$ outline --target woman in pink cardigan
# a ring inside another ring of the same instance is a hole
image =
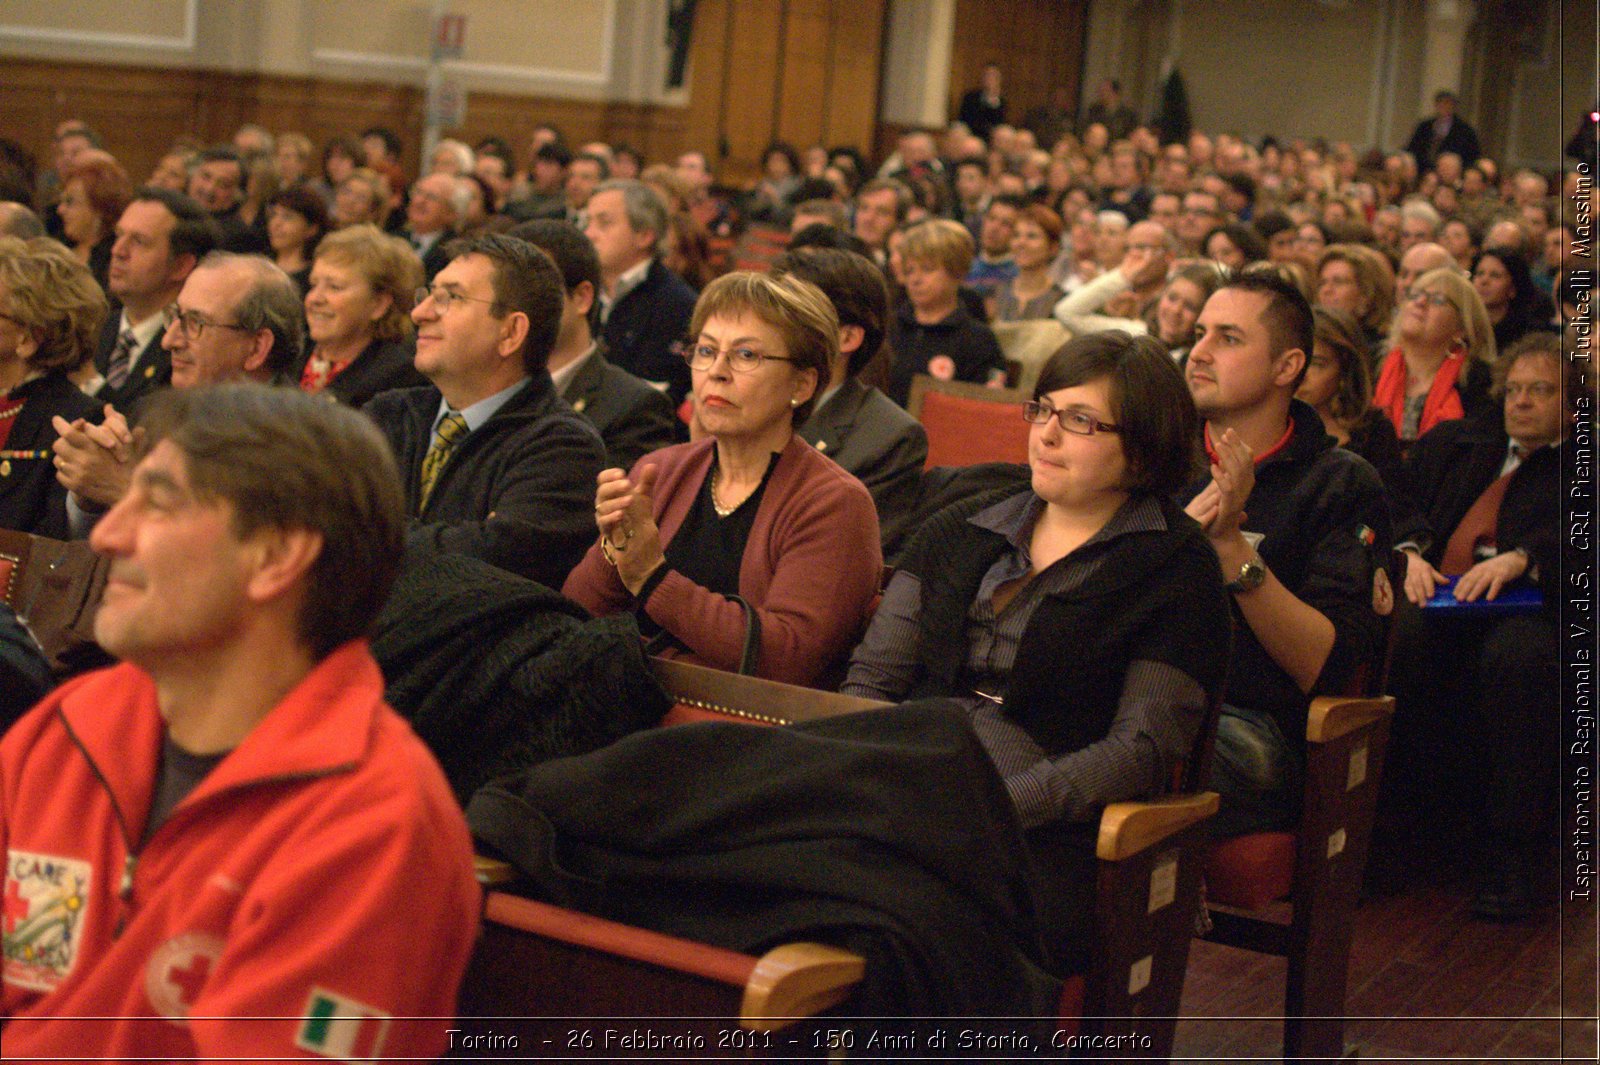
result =
[[[687,351],[698,418],[709,438],[653,452],[628,472],[613,468],[600,473],[595,506],[600,539],[567,579],[562,592],[598,615],[632,610],[655,651],[722,669],[738,669],[748,629],[742,599],[753,608],[760,634],[757,676],[811,686],[833,679],[865,626],[882,572],[874,503],[862,484],[795,435],[794,426],[803,423],[837,349],[840,325],[832,306],[820,290],[804,281],[739,271],[709,284],[695,308]]]

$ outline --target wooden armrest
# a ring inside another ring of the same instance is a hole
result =
[[[675,660],[650,658],[649,666],[654,677],[678,703],[769,724],[784,724],[819,719],[886,707],[890,704],[742,675]]]
[[[864,959],[849,951],[826,945],[802,942],[782,945],[770,951],[760,959],[746,986],[741,1008],[741,1025],[746,1028],[772,1029],[782,1027],[794,1019],[812,1016],[839,1004],[849,997],[864,975]]]
[[[1354,698],[1323,696],[1313,700],[1308,717],[1307,740],[1312,743],[1327,743],[1371,725],[1394,713],[1394,701],[1392,697],[1370,698]]]
[[[1176,833],[1215,815],[1219,807],[1219,795],[1214,792],[1202,792],[1196,794],[1175,796],[1144,802],[1122,802],[1108,805],[1102,813],[1096,851],[1099,858],[1106,861],[1121,861],[1143,851]]]
[[[516,870],[509,862],[481,855],[474,855],[474,870],[476,879],[481,886],[490,887],[506,884],[516,878]]]

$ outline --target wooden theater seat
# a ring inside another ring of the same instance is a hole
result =
[[[569,1056],[605,1056],[604,1048],[560,1046],[575,1018],[671,1018],[670,1030],[698,1033],[708,1039],[706,1057],[826,1057],[826,1050],[807,1034],[827,1010],[848,1011],[851,994],[865,972],[860,956],[815,942],[785,944],[757,957],[657,933],[493,890],[515,875],[507,863],[479,858],[479,876],[489,887],[483,934],[462,987],[461,1018],[492,1018],[496,1033],[516,1034],[524,1048],[554,1038],[553,1050]],[[1205,820],[1216,813],[1218,796],[1208,792],[1106,807],[1098,836],[1098,925],[1092,970],[1068,982],[1062,1001],[1063,1029],[1079,1035],[1150,1035],[1154,1057],[1169,1053],[1197,906]],[[652,659],[652,672],[676,699],[662,725],[712,719],[776,725],[871,710],[885,704],[717,671],[684,662]],[[734,1028],[745,1044],[718,1048],[716,1040]]]
[[[908,412],[922,424],[928,437],[928,455],[925,470],[940,466],[967,466],[988,462],[1026,463],[1029,425],[1022,417],[1022,406],[1031,395],[1014,389],[993,388],[965,382],[947,382],[924,375],[914,376],[908,400]]]
[[[1284,1052],[1285,1061],[1340,1059],[1346,1055],[1342,1022],[1353,921],[1370,842],[1394,702],[1392,698],[1319,697],[1312,702],[1307,727],[1307,760],[1300,822],[1294,831],[1253,833],[1227,840],[1214,848],[1205,867],[1206,892],[1213,928],[1206,938],[1230,946],[1287,957]],[[1286,898],[1292,909],[1287,921],[1263,910]]]

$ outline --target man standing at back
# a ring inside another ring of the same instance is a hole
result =
[[[1285,825],[1297,814],[1290,787],[1303,744],[1310,695],[1343,692],[1355,666],[1377,655],[1380,621],[1373,608],[1374,560],[1386,557],[1390,541],[1389,517],[1381,483],[1371,466],[1328,436],[1316,411],[1292,397],[1305,372],[1313,334],[1311,308],[1299,290],[1272,273],[1261,270],[1230,280],[1205,303],[1186,367],[1188,385],[1202,419],[1211,472],[1186,488],[1187,510],[1207,531],[1233,598],[1235,626],[1226,700],[1218,727],[1212,785],[1224,798],[1214,831],[1224,836]]]
[[[161,341],[167,325],[164,312],[174,304],[190,272],[218,243],[220,232],[199,204],[182,194],[146,186],[140,189],[117,223],[108,278],[108,290],[117,303],[109,315],[94,360],[103,383],[95,394],[127,415],[137,400],[171,381],[171,362]]]
[[[601,183],[588,202],[585,232],[599,255],[603,286],[600,301],[603,336],[613,363],[666,391],[676,405],[689,391],[689,370],[674,347],[684,339],[697,297],[693,289],[659,260],[668,231],[669,215],[659,196],[645,184],[631,179]]]
[[[231,387],[167,392],[153,402],[132,488],[96,528],[92,544],[112,562],[95,638],[124,664],[80,678],[56,692],[10,730],[0,745],[0,846],[6,850],[1,1011],[7,1057],[213,1059],[433,1057],[444,1051],[458,985],[473,944],[479,905],[468,832],[441,772],[427,749],[383,700],[383,679],[364,639],[398,570],[402,525],[400,491],[382,440],[357,414],[286,389]]]
[[[594,538],[593,501],[597,476],[606,463],[602,442],[594,429],[556,394],[546,365],[561,323],[563,279],[548,256],[523,240],[488,234],[452,246],[453,257],[411,312],[417,327],[415,366],[433,385],[381,393],[363,409],[379,425],[397,458],[411,522],[409,540],[437,549],[470,555],[558,589]]]

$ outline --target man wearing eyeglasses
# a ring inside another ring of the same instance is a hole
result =
[[[1365,460],[1336,444],[1313,409],[1292,396],[1303,378],[1313,338],[1311,309],[1303,293],[1272,271],[1247,272],[1223,285],[1204,305],[1184,373],[1201,420],[1211,473],[1192,482],[1179,497],[1210,538],[1233,600],[1235,625],[1226,699],[1218,725],[1212,785],[1224,801],[1213,830],[1222,837],[1288,826],[1298,814],[1292,784],[1303,749],[1310,696],[1344,692],[1357,664],[1374,660],[1382,628],[1373,604],[1375,560],[1386,558],[1391,540],[1387,502],[1378,475]]]
[[[164,313],[172,306],[192,270],[221,240],[220,230],[201,205],[184,194],[151,187],[141,188],[118,220],[108,276],[108,289],[115,303],[100,336],[95,356],[98,383],[90,386],[89,392],[129,416],[139,399],[170,384],[171,368],[162,340],[166,325]]]
[[[1407,600],[1430,609],[1400,615],[1392,689],[1406,710],[1405,730],[1397,729],[1395,758],[1414,753],[1419,764],[1395,782],[1406,786],[1442,762],[1470,762],[1483,776],[1451,792],[1484,796],[1481,815],[1472,818],[1479,845],[1474,914],[1491,919],[1511,919],[1529,914],[1540,898],[1535,886],[1554,852],[1556,769],[1559,764],[1558,651],[1556,612],[1559,595],[1560,508],[1565,448],[1587,388],[1580,360],[1564,360],[1558,335],[1535,332],[1506,350],[1496,371],[1503,408],[1441,424],[1420,438],[1405,457],[1405,487],[1426,521],[1404,544],[1407,564],[1402,587]],[[1544,603],[1518,613],[1455,606],[1496,600],[1538,586]],[[1417,795],[1396,794],[1402,809],[1437,809],[1437,800],[1419,787]],[[1449,593],[1436,597],[1440,584],[1453,579]]]
[[[387,438],[399,465],[411,522],[407,541],[424,549],[467,554],[557,589],[594,539],[593,503],[596,480],[605,463],[605,450],[598,433],[557,394],[546,366],[561,323],[564,290],[561,276],[549,256],[525,241],[494,233],[459,243],[430,288],[419,290],[412,317],[418,329],[414,365],[433,384],[381,393],[363,408]]]
[[[237,380],[273,383],[299,358],[304,331],[299,290],[283,271],[264,257],[213,251],[188,275],[167,317],[161,341],[170,363],[170,385],[177,390]],[[59,435],[53,446],[58,480],[69,490],[68,515],[74,537],[85,537],[99,515],[122,498],[130,481],[136,432],[125,415],[108,405],[101,425],[55,419],[54,426]]]

